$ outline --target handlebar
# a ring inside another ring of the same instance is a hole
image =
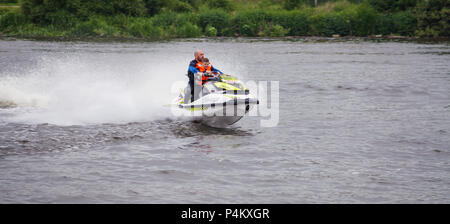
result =
[[[206,80],[208,81],[219,81],[220,82],[221,81],[220,77],[211,77]]]
[[[216,77],[220,75],[222,75],[217,72],[208,73],[204,72],[199,72],[197,73],[195,74],[197,75],[201,75],[207,77]]]
[[[199,71],[199,73],[196,73],[196,77],[197,81],[201,76],[207,77],[209,78],[205,81],[221,81],[221,77],[219,76],[222,75],[217,72],[209,73],[204,72],[202,75]]]

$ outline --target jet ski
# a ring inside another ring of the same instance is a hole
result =
[[[260,103],[257,98],[250,94],[250,92],[239,79],[230,75],[213,73],[202,85],[197,84],[201,77],[196,76],[195,88],[199,94],[194,97],[194,101],[190,103],[190,93],[186,93],[185,89],[183,89],[178,97],[174,99],[173,105],[177,106],[185,112],[183,113],[193,118],[194,121],[198,121],[209,126],[222,128],[233,124],[237,122],[255,106]]]

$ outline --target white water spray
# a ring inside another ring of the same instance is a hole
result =
[[[25,73],[13,74],[0,74],[0,102],[16,105],[23,110],[9,118],[13,122],[36,123],[47,123],[61,125],[77,125],[107,123],[121,123],[146,121],[168,116],[163,105],[171,101],[170,89],[171,83],[178,80],[186,80],[187,60],[178,58],[165,59],[164,57],[155,60],[155,56],[130,54],[117,54],[73,55],[58,57],[42,57],[35,67]]]

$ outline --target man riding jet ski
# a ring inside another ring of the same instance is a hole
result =
[[[223,74],[221,71],[215,68],[211,65],[209,63],[209,66],[204,66],[202,60],[203,62],[204,56],[204,52],[200,50],[197,50],[194,54],[195,59],[190,62],[187,75],[189,79],[188,88],[185,89],[185,95],[187,96],[184,103],[193,102],[196,94],[198,97],[199,90],[201,86],[202,85],[196,86],[195,79],[196,73],[198,76],[203,75],[203,79],[206,79],[207,76],[204,75],[204,73],[209,71],[209,75],[212,72],[216,73]]]
[[[205,59],[202,51],[195,51],[196,60],[191,61],[188,72],[189,84],[187,88],[174,100],[174,104],[193,115],[194,119],[213,127],[225,127],[235,123],[241,119],[253,106],[259,103],[257,99],[250,94],[248,89],[244,86],[242,82],[235,77],[224,74],[210,65],[209,60]]]

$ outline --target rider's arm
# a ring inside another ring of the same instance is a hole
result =
[[[211,67],[211,71],[214,72],[218,72],[220,74],[224,74],[219,70],[217,69],[212,66]]]
[[[193,73],[191,74],[195,74],[199,72],[200,71],[196,68],[195,67],[195,66],[190,65],[189,67],[189,71]]]

